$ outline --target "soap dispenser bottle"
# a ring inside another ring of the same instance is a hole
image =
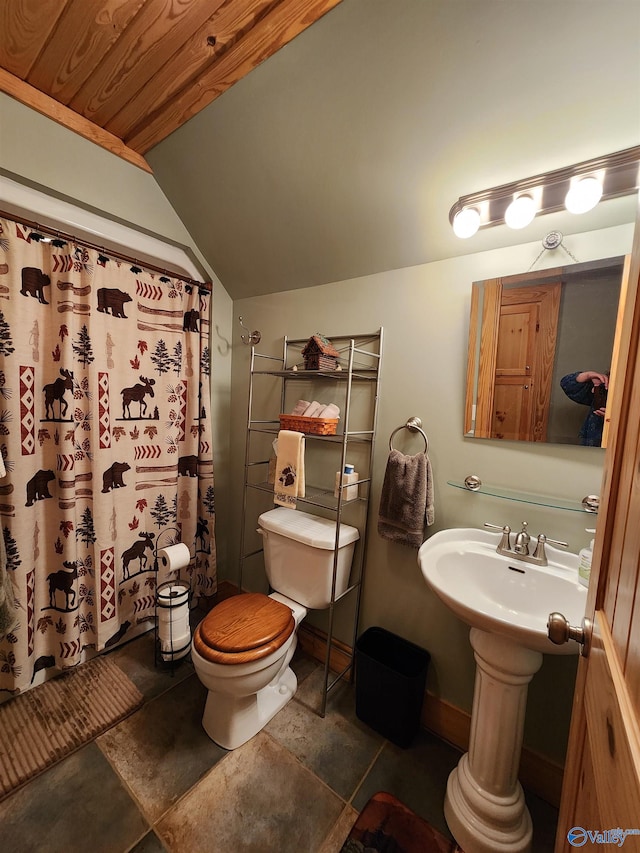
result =
[[[591,566],[593,554],[594,539],[591,539],[589,546],[581,549],[579,553],[578,576],[579,582],[586,587],[588,587],[590,578]],[[586,532],[591,533],[595,533],[595,529],[585,528]]]

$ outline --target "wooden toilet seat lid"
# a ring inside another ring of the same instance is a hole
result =
[[[245,663],[267,657],[283,645],[295,630],[295,621],[290,607],[259,593],[243,593],[225,600],[214,607],[197,628],[194,634],[194,645],[200,655],[214,662],[229,664]]]

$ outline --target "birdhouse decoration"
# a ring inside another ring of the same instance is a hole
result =
[[[315,333],[309,340],[302,351],[306,370],[323,370],[332,371],[338,369],[340,354],[338,351],[328,339],[319,333]]]

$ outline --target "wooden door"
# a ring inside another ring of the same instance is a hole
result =
[[[580,660],[577,680],[555,851],[563,853],[583,844],[590,849],[640,851],[640,342],[640,210],[636,224],[620,337],[620,356],[609,400],[610,429],[605,458],[601,509],[598,519],[587,611],[594,624],[591,651]],[[634,832],[621,843],[615,838],[590,834],[615,830]],[[573,828],[573,846],[567,835]]]
[[[494,398],[492,428],[492,438],[533,440],[532,410],[532,368],[535,362],[536,337],[539,326],[539,305],[527,302],[522,304],[501,305],[500,312],[494,382]]]
[[[539,441],[546,440],[551,392],[551,379],[556,343],[561,290],[561,283],[502,288],[500,301],[493,383],[491,438]]]

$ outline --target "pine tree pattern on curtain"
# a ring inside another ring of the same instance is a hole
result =
[[[189,546],[192,560],[180,577],[189,581],[195,597],[216,592],[215,515],[210,416],[210,293],[203,287],[159,275],[62,239],[45,242],[24,225],[0,218],[0,448],[8,473],[0,483],[0,518],[7,551],[7,569],[16,596],[17,625],[0,643],[0,691],[25,691],[41,669],[58,670],[79,664],[83,649],[103,650],[131,638],[155,614],[155,550],[181,540]]]

